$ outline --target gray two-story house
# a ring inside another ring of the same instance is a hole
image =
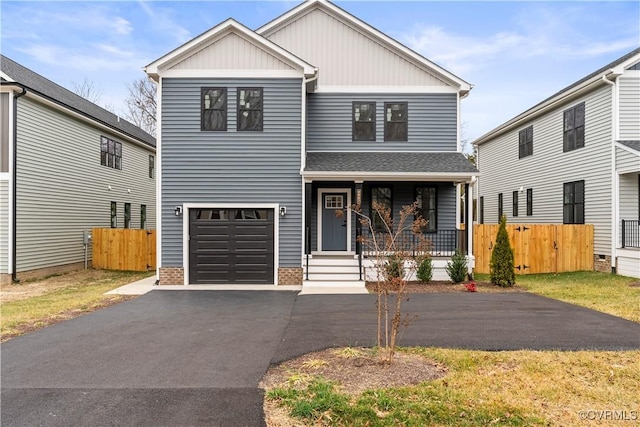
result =
[[[3,283],[78,269],[91,264],[91,241],[87,238],[94,227],[142,228],[155,229],[156,183],[155,160],[155,138],[127,121],[66,89],[5,56],[0,55],[0,278]]]
[[[369,262],[358,237],[367,232],[350,207],[359,204],[364,214],[370,216],[372,201],[388,207],[395,217],[404,205],[417,201],[431,239],[437,267],[442,267],[456,247],[466,251],[472,268],[471,230],[462,231],[461,219],[471,214],[471,202],[463,213],[459,200],[466,185],[469,198],[478,172],[459,151],[460,102],[471,89],[471,85],[331,3],[323,0],[309,0],[254,31],[230,18],[145,67],[159,87],[158,150],[159,164],[158,223],[159,235],[158,260],[160,284],[285,284],[328,287],[347,282],[363,287]]]

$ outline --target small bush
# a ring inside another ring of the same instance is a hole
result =
[[[433,276],[433,265],[432,260],[429,256],[421,262],[416,273],[417,277],[420,281],[425,283],[430,282]]]
[[[451,280],[455,283],[459,283],[465,280],[467,276],[467,264],[466,257],[457,249],[452,257],[450,262],[448,262],[445,268],[446,271]]]
[[[506,218],[503,216],[501,220],[499,229],[496,238],[496,242],[491,255],[490,268],[491,282],[496,285],[504,287],[512,287],[515,283],[514,260],[513,250],[510,245],[508,233],[506,229]]]
[[[385,264],[385,272],[388,279],[402,279],[404,275],[404,263],[402,259],[392,257],[388,257],[388,258]]]

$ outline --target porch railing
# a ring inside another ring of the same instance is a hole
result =
[[[434,232],[423,233],[421,236],[430,242],[428,250],[431,256],[436,257],[451,257],[457,248],[462,254],[467,254],[467,239],[466,230],[454,229],[439,229]],[[398,239],[401,248],[415,250],[421,238],[416,236],[410,229],[402,232]],[[373,237],[370,229],[363,227],[361,234],[362,238],[361,251],[364,256],[368,256],[372,254],[374,250],[372,241]],[[380,249],[384,252],[391,252],[391,248],[386,248],[386,243],[384,239],[385,233],[379,232],[374,233]]]
[[[622,220],[621,234],[622,242],[622,248],[640,248],[640,220]]]

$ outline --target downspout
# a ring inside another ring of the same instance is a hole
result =
[[[618,206],[619,202],[618,191],[618,177],[616,169],[616,153],[615,142],[617,138],[617,97],[615,80],[618,77],[614,74],[615,78],[612,82],[603,74],[602,81],[611,86],[612,91],[611,100],[611,106],[612,110],[611,115],[612,119],[611,124],[612,128],[611,132],[612,136],[611,147],[611,197],[614,199],[611,204],[612,208],[611,215],[611,273],[615,275],[617,260],[617,242],[619,234],[618,223],[617,219],[619,210]]]
[[[16,269],[17,263],[16,259],[17,233],[17,221],[16,217],[17,213],[17,187],[16,183],[17,179],[17,118],[17,99],[26,94],[27,92],[25,87],[21,87],[23,92],[14,94],[13,109],[13,142],[12,165],[12,244],[12,282],[17,283],[19,282]]]

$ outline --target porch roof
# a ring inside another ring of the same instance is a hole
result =
[[[369,180],[374,179],[396,180],[425,179],[440,181],[459,180],[469,180],[473,177],[479,175],[479,171],[460,152],[309,152],[306,156],[306,165],[302,173],[305,178],[336,178]]]
[[[640,152],[640,140],[621,140],[623,141],[618,141],[619,143],[632,149],[636,151]]]

